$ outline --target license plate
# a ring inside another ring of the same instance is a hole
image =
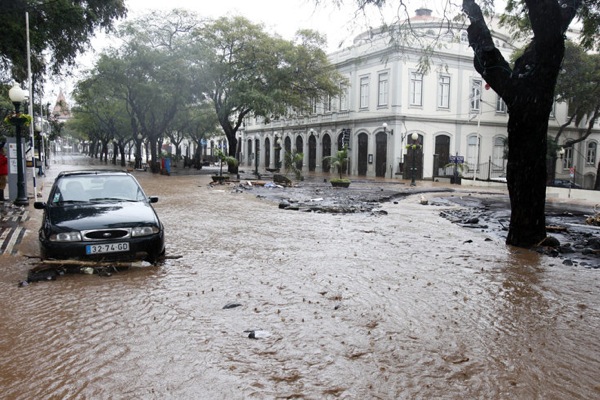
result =
[[[112,243],[89,245],[86,246],[86,254],[90,255],[93,254],[100,254],[107,253],[122,252],[129,251],[129,242],[121,242],[119,243]]]

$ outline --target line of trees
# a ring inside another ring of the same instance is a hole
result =
[[[180,153],[179,145],[185,137],[197,142],[215,135],[225,135],[227,139],[229,156],[235,156],[237,145],[236,132],[241,128],[245,117],[254,116],[269,120],[284,114],[290,109],[308,110],[311,99],[339,95],[344,80],[329,62],[324,51],[325,39],[315,31],[299,31],[295,39],[290,41],[267,33],[262,25],[255,24],[240,16],[220,18],[216,20],[202,19],[195,14],[184,10],[174,10],[167,14],[155,12],[125,24],[118,32],[118,38],[122,44],[101,54],[93,69],[76,86],[73,126],[105,153],[109,143],[116,142],[122,155],[127,143],[135,142],[140,134],[150,144],[150,159],[156,163],[163,140],[168,137]]]

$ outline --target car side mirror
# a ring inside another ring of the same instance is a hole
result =
[[[157,203],[159,199],[157,196],[149,196],[148,199],[150,203]]]
[[[45,203],[47,202],[41,202],[38,201],[34,202],[34,208],[37,209],[42,210],[46,209],[47,204]]]

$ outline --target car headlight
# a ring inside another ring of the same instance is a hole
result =
[[[155,226],[145,226],[143,227],[137,227],[133,228],[131,233],[132,237],[137,237],[146,236],[158,233],[159,232],[159,228]]]
[[[55,242],[67,242],[82,241],[82,237],[80,232],[76,231],[71,231],[73,232],[65,232],[57,233],[50,235],[49,240]]]

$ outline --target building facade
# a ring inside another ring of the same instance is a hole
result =
[[[352,46],[329,55],[330,60],[349,83],[342,97],[318,100],[306,115],[291,115],[264,123],[261,119],[247,118],[244,129],[238,132],[238,154],[241,165],[260,171],[277,169],[281,165],[284,152],[303,153],[302,172],[333,173],[325,158],[347,144],[350,155],[349,175],[356,176],[408,179],[442,179],[460,175],[464,178],[486,180],[501,179],[505,173],[508,116],[505,104],[473,67],[473,52],[468,44],[466,27],[461,25],[444,26],[426,9],[419,9],[410,22],[410,33],[391,41],[389,32],[382,30],[366,32],[356,37]],[[556,163],[556,177],[568,179],[571,175],[585,187],[592,187],[596,175],[598,131],[587,140],[568,149]],[[567,104],[556,104],[550,119],[549,137],[555,135],[561,123],[567,120]],[[498,31],[491,31],[497,46],[507,60],[515,49],[509,36]],[[567,129],[560,139],[561,143],[579,136],[577,129]],[[427,64],[422,63],[424,56],[428,58]]]

